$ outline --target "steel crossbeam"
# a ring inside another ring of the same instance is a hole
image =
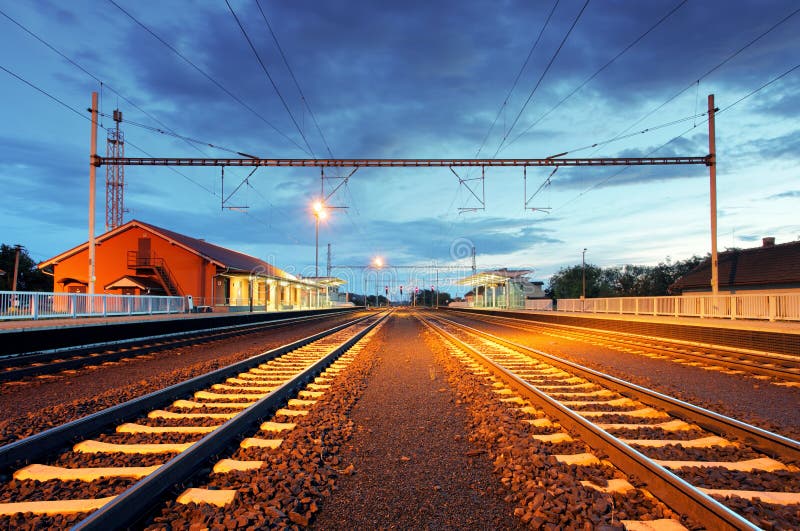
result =
[[[251,158],[144,158],[122,157],[102,157],[95,154],[92,165],[99,166],[227,166],[236,167],[347,167],[353,168],[368,167],[510,167],[547,166],[551,167],[568,166],[632,166],[655,165],[713,165],[711,155],[697,157],[593,158],[550,158],[528,159],[299,159]]]

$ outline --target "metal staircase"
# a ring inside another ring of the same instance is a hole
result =
[[[164,259],[157,256],[153,253],[148,256],[140,256],[137,251],[128,251],[127,256],[127,264],[128,268],[136,269],[137,274],[148,274],[156,278],[162,286],[168,296],[182,296],[183,294],[176,279],[169,269]]]

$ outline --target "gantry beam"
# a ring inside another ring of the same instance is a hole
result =
[[[514,167],[537,166],[628,166],[651,165],[711,165],[711,156],[694,157],[608,158],[554,158],[532,159],[295,159],[243,158],[152,158],[106,157],[94,156],[94,166],[112,165],[123,166],[226,166],[257,167],[261,166],[276,167],[349,167],[353,168],[366,167]]]

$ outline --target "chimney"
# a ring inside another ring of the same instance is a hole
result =
[[[762,247],[773,247],[775,244],[775,237],[766,237],[762,238]]]

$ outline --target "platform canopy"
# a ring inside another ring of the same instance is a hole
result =
[[[301,279],[310,282],[322,287],[337,287],[346,284],[346,281],[337,277],[304,277]]]
[[[504,285],[508,279],[517,279],[533,272],[533,270],[511,270],[504,268],[496,270],[481,272],[459,280],[457,284],[461,285],[478,286],[491,286]]]

